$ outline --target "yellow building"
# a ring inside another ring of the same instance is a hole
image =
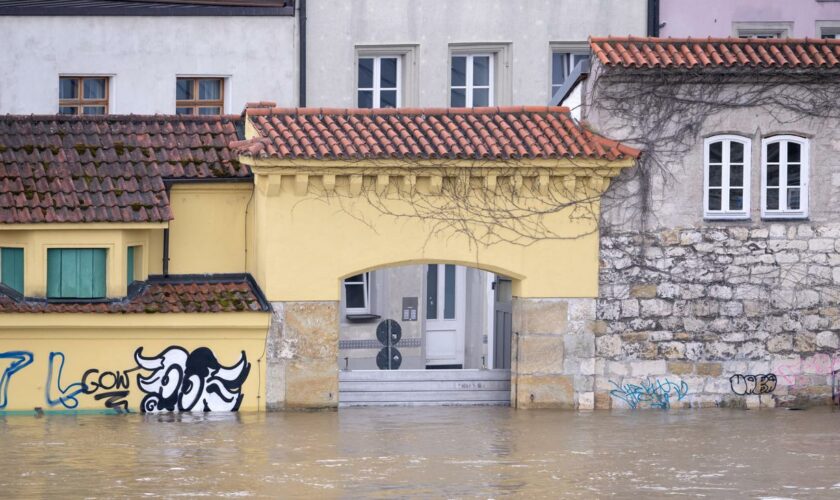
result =
[[[339,308],[343,279],[383,266],[436,263],[460,264],[511,277],[517,357],[511,369],[511,402],[521,406],[589,407],[592,396],[581,367],[594,358],[591,326],[598,281],[598,199],[612,177],[632,164],[639,152],[592,134],[571,119],[564,108],[495,108],[468,110],[281,110],[256,104],[239,117],[4,117],[0,123],[0,411],[185,411],[336,407],[339,401]]]

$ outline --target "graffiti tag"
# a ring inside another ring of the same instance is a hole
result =
[[[86,391],[85,385],[81,382],[74,382],[65,387],[62,387],[61,378],[65,360],[64,354],[60,352],[51,352],[49,356],[49,362],[45,392],[47,404],[54,406],[60,404],[69,409],[76,408],[79,404],[77,396]],[[53,375],[54,370],[56,372],[55,377],[55,388],[59,395],[57,399],[51,398]],[[57,369],[55,369],[55,363],[57,359],[59,363]]]
[[[128,370],[114,372],[106,371],[101,372],[97,369],[90,369],[85,372],[82,378],[82,383],[85,387],[85,394],[94,395],[94,399],[98,401],[104,399],[105,407],[119,411],[129,412],[127,397],[130,391],[130,373],[140,369],[139,366]],[[101,390],[105,392],[98,392]]]
[[[641,381],[639,385],[633,384],[620,385],[614,381],[609,382],[616,388],[610,391],[611,396],[626,402],[631,409],[635,409],[645,404],[652,408],[665,409],[670,408],[672,398],[677,401],[681,400],[688,394],[688,386],[685,381],[673,382],[667,379],[649,379]]]
[[[775,389],[777,384],[777,377],[773,373],[764,375],[748,375],[736,374],[729,378],[732,391],[738,395],[756,395],[772,393]]]
[[[0,353],[0,359],[12,359],[11,364],[4,370],[0,380],[0,409],[5,408],[8,402],[8,386],[13,375],[33,362],[34,357],[32,353],[27,351],[9,351]]]
[[[135,351],[135,359],[140,368],[153,372],[147,376],[137,375],[138,386],[146,394],[141,403],[141,411],[146,412],[175,411],[237,411],[244,396],[241,391],[241,387],[248,375],[251,367],[243,350],[239,360],[234,366],[226,367],[220,364],[211,350],[203,346],[190,352],[180,346],[170,346],[155,357],[142,357],[142,347]]]

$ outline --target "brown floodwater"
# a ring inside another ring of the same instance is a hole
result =
[[[730,409],[601,412],[517,411],[506,408],[370,408],[321,413],[280,413],[129,415],[0,416],[0,496],[13,498],[52,497],[226,496],[348,498],[420,497],[429,498],[498,498],[507,496],[545,498],[641,498],[682,496],[720,498],[840,498],[840,411],[829,409],[747,411]]]

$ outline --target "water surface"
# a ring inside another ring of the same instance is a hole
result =
[[[432,408],[351,409],[325,413],[270,413],[157,415],[0,416],[0,497],[135,497],[148,495],[364,498],[406,497],[485,498],[515,497],[596,498],[706,497],[712,498],[840,498],[840,412],[823,407],[804,411],[773,410],[749,411],[730,409],[604,412],[516,411],[506,408]]]

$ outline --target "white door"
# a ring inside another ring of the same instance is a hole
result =
[[[466,267],[445,264],[432,264],[427,266],[426,281],[426,313],[425,332],[426,366],[457,365],[463,367],[465,344],[465,327],[466,295],[465,291]]]

